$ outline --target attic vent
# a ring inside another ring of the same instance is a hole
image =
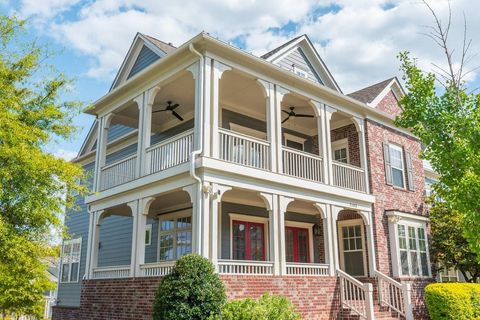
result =
[[[297,75],[304,78],[308,79],[308,72],[302,69],[295,66],[295,64],[292,64],[292,71]]]

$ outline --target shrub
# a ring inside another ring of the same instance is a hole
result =
[[[282,296],[272,295],[266,293],[258,300],[248,298],[241,300],[233,300],[226,303],[222,309],[221,316],[217,316],[212,319],[220,320],[295,320],[300,319],[300,315],[294,311],[295,309],[291,302],[286,298]]]
[[[444,320],[453,319],[457,320],[476,319],[480,319],[480,284],[462,283],[438,283],[428,285],[425,289],[425,298],[427,309],[432,320]]]
[[[222,306],[226,300],[223,284],[214,270],[212,263],[199,255],[190,254],[178,259],[171,273],[163,278],[158,288],[155,298],[153,314],[154,313],[153,319],[157,320],[184,319],[207,319],[212,315],[218,314]]]

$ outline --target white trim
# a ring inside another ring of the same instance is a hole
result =
[[[266,140],[267,133],[247,127],[240,125],[235,123],[229,122],[230,130],[236,132],[240,133],[245,135],[254,137],[258,139]]]
[[[347,162],[345,163],[349,164],[350,163],[349,150],[348,138],[344,138],[332,142],[331,144],[332,152],[332,160],[338,161],[337,159],[335,159],[335,151],[343,149],[346,149],[346,156]],[[341,161],[339,161],[339,162],[343,162]]]
[[[149,236],[147,240],[147,233],[145,236],[145,246],[149,246],[151,245],[152,233],[152,224],[147,224],[145,227],[145,233],[149,232]]]
[[[365,225],[363,219],[351,219],[349,220],[342,220],[338,221],[337,232],[338,238],[337,240],[339,244],[338,249],[339,247],[340,263],[340,267],[344,272],[345,268],[345,263],[343,239],[342,227],[349,226],[360,226],[362,243],[362,251],[364,275],[357,275],[353,277],[366,277],[368,268],[366,256],[366,250],[367,242],[366,244]]]
[[[391,90],[397,100],[400,100],[405,94],[401,86],[398,82],[396,78],[393,78],[387,86],[383,89],[381,93],[376,96],[372,102],[366,104],[372,108],[376,108],[378,104],[379,104]]]
[[[62,245],[60,265],[59,276],[59,282],[62,283],[77,283],[81,280],[80,279],[79,275],[81,262],[82,244],[82,237],[78,237],[78,238],[66,240],[63,241]],[[79,243],[78,261],[76,262],[63,263],[64,255],[64,249],[66,245],[70,245],[71,246],[70,257],[71,258],[73,251],[73,244],[76,244],[74,243]],[[68,279],[69,280],[65,281],[62,280],[63,276],[63,267],[64,263],[69,265],[69,270]],[[78,265],[77,272],[76,281],[71,281],[72,275],[72,267],[71,267],[73,263],[77,263]]]
[[[309,244],[309,254],[310,262],[308,263],[314,263],[315,259],[314,254],[313,231],[313,228],[314,224],[312,223],[308,223],[289,220],[285,220],[285,228],[288,227],[292,227],[296,228],[307,229],[308,230]],[[285,240],[285,245],[286,243],[286,238]],[[284,254],[286,255],[286,251]]]
[[[284,143],[286,147],[287,145],[287,141],[290,141],[301,144],[302,146],[302,151],[306,150],[305,149],[305,141],[308,139],[287,133],[283,133],[284,137]]]
[[[158,215],[158,223],[157,246],[157,262],[174,261],[178,259],[176,251],[176,247],[177,243],[176,239],[178,231],[186,231],[190,230],[191,234],[193,235],[192,219],[190,223],[190,228],[186,228],[178,229],[177,226],[177,219],[187,217],[193,217],[193,213],[191,208],[187,209],[174,212]],[[173,260],[160,260],[160,237],[166,234],[173,234],[175,238],[173,242]],[[160,231],[161,226],[161,222],[167,220],[171,220],[171,219],[175,220],[174,229],[166,231]],[[191,235],[191,240],[190,247],[193,252],[193,243],[194,239]]]
[[[422,222],[427,222],[430,220],[429,217],[410,213],[403,212],[395,210],[385,210],[387,217],[397,217],[399,221],[400,220],[405,220],[413,224],[413,223],[417,222],[419,224]]]
[[[403,147],[393,143],[389,142],[388,141],[389,148],[390,166],[391,170],[392,186],[397,188],[406,189],[407,189],[406,169],[405,166],[405,156],[404,152]],[[392,155],[391,151],[393,150],[400,151],[400,158],[402,166],[401,168],[397,167],[394,166],[392,162]],[[398,186],[394,184],[394,182],[393,169],[400,170],[402,171],[402,180],[403,186]]]
[[[270,261],[269,244],[269,218],[249,215],[233,213],[229,213],[230,220],[229,225],[230,223],[230,260],[233,260],[233,221],[241,221],[246,222],[259,223],[264,224],[264,243],[265,261]]]

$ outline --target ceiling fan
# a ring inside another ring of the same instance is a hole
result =
[[[292,117],[300,117],[311,118],[315,117],[313,115],[303,114],[296,114],[294,111],[295,107],[289,107],[290,111],[281,110],[289,116],[282,121],[282,125],[284,123]]]
[[[165,109],[154,111],[152,113],[170,111],[171,113],[171,114],[181,121],[185,120],[174,110],[180,105],[177,103],[172,105],[172,101],[167,101],[167,105],[165,108]]]

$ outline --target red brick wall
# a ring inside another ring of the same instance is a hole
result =
[[[52,319],[57,320],[67,320],[80,319],[80,308],[78,307],[58,306],[53,306],[52,309]]]
[[[401,112],[401,108],[399,106],[398,101],[392,91],[391,91],[378,103],[379,104],[375,107],[380,110],[388,113],[394,116],[398,116]]]
[[[358,134],[355,126],[352,122],[352,124],[331,130],[331,141],[334,142],[343,139],[347,138],[348,144],[349,158],[350,164],[360,167],[360,160],[359,139]]]

